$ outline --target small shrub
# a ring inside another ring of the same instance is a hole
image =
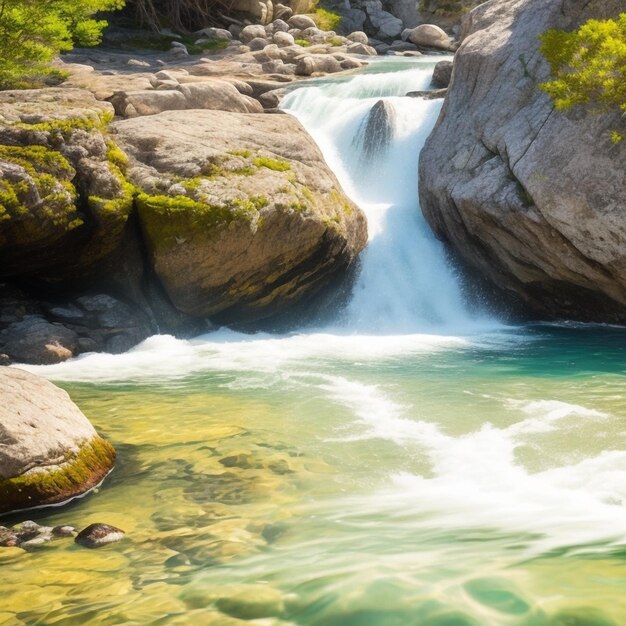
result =
[[[317,8],[313,14],[313,18],[317,25],[321,30],[328,31],[336,30],[342,19],[340,14],[321,8]]]
[[[551,96],[557,109],[564,110],[577,105],[585,105],[595,112],[602,112],[616,109],[622,111],[626,116],[626,13],[621,13],[617,19],[599,20],[589,20],[576,31],[568,32],[557,30],[549,30],[541,36],[540,50],[550,64],[552,79],[540,85],[541,89]],[[613,142],[621,141],[622,134],[615,131],[611,135]]]

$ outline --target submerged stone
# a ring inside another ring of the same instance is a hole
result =
[[[76,536],[75,541],[78,544],[90,548],[97,548],[112,543],[117,542],[124,538],[125,534],[123,530],[107,524],[99,523],[94,523],[85,528]]]
[[[47,381],[22,370],[11,368],[0,368],[0,395],[4,400],[0,408],[0,513],[60,503],[82,494],[99,484],[113,467],[116,453],[112,446],[99,436],[87,419],[70,399],[67,393]],[[25,522],[17,530],[22,542],[40,534],[41,527],[33,522]]]
[[[518,595],[512,586],[508,581],[495,579],[478,579],[467,582],[464,589],[476,600],[481,603],[503,613],[512,614],[516,615],[526,613],[530,608],[529,604]]]
[[[356,140],[362,146],[363,162],[370,163],[376,158],[380,157],[388,148],[393,138],[395,118],[395,111],[392,104],[386,100],[379,100],[372,108],[363,123],[357,135]]]

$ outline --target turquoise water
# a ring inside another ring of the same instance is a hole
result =
[[[408,336],[393,346],[366,346],[363,337],[324,341],[305,335],[284,338],[227,336],[184,342],[165,337],[153,338],[137,352],[110,358],[117,368],[108,369],[100,355],[48,371],[53,379],[110,378],[109,383],[62,382],[83,410],[120,451],[119,465],[99,492],[67,508],[36,516],[44,523],[108,521],[126,529],[129,537],[121,543],[92,553],[62,542],[2,565],[7,623],[44,624],[149,624],[241,623],[319,625],[471,625],[596,626],[626,622],[626,549],[625,332],[617,328],[535,326],[454,339]],[[158,354],[168,363],[169,374],[149,373],[144,363]]]
[[[91,354],[56,366],[28,368],[61,384],[119,453],[118,466],[97,492],[62,509],[33,512],[32,517],[45,524],[107,522],[128,531],[124,541],[92,552],[61,540],[30,553],[17,549],[0,550],[3,586],[0,624],[96,625],[341,626],[624,626],[626,620],[626,329],[578,325],[506,326],[485,312],[473,313],[464,306],[455,273],[416,210],[417,190],[413,184],[420,144],[438,115],[438,103],[401,99],[402,92],[428,84],[431,60],[377,76],[376,71],[349,81],[326,81],[292,94],[285,105],[310,129],[347,190],[369,215],[370,239],[352,300],[332,324],[287,335],[244,335],[224,330],[188,341],[157,335],[124,355]],[[382,94],[394,109],[392,146],[383,146],[375,169],[363,168],[353,141],[370,109]]]

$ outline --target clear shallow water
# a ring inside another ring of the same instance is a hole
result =
[[[365,115],[381,94],[368,98],[370,74],[338,87],[332,81],[318,93],[293,93],[318,111],[325,97],[337,117],[307,119],[306,106],[296,111],[305,124],[315,124],[317,140],[351,194],[366,208],[374,228],[353,302],[333,326],[286,336],[243,335],[225,331],[188,341],[155,336],[126,355],[92,355],[54,367],[30,368],[65,386],[89,418],[119,449],[119,464],[98,493],[66,508],[37,514],[38,522],[86,524],[103,520],[129,531],[125,542],[92,552],[61,542],[31,554],[12,553],[0,563],[3,585],[0,624],[242,624],[328,626],[621,626],[626,623],[626,331],[609,327],[549,326],[510,328],[466,310],[441,250],[414,213],[416,192],[389,179],[398,170],[405,182],[418,154],[408,140],[404,152],[391,145],[378,172],[362,177],[357,154],[349,149]],[[431,103],[395,103],[398,112],[395,138],[428,132],[418,124],[403,126],[415,113],[430,114]],[[417,66],[411,76],[378,76],[389,94],[420,88],[428,73]],[[423,255],[412,256],[411,240]],[[402,282],[416,270],[416,282]]]

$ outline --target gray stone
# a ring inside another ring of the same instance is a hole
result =
[[[390,50],[396,52],[417,51],[417,47],[414,44],[400,40],[396,40],[391,43]]]
[[[609,134],[623,122],[619,111],[597,114],[584,107],[558,112],[548,96],[536,87],[549,77],[549,66],[538,50],[538,36],[550,28],[572,30],[590,18],[603,19],[616,15],[623,7],[623,0],[554,3],[541,0],[504,0],[482,4],[469,15],[467,35],[455,57],[454,77],[436,126],[420,155],[420,190],[422,210],[436,234],[447,241],[466,263],[506,292],[516,294],[536,316],[626,323],[626,176],[626,140],[613,145]]]
[[[302,30],[308,28],[317,26],[314,20],[310,17],[306,15],[293,15],[288,21],[289,26],[292,28],[296,28]]]
[[[368,56],[377,56],[377,50],[371,46],[366,45],[359,43],[354,43],[348,46],[347,45],[347,50],[350,54],[354,54]]]
[[[418,46],[436,48],[445,50],[449,50],[452,48],[450,39],[446,33],[438,26],[430,24],[421,24],[410,31],[405,39]]]
[[[256,38],[266,38],[266,33],[265,28],[261,25],[248,25],[242,29],[238,37],[242,43],[247,44]]]
[[[296,64],[296,74],[303,76],[310,76],[315,73],[332,73],[341,71],[341,66],[339,62],[331,56],[323,55],[305,55],[298,60]],[[362,44],[352,44],[357,46]]]
[[[124,531],[116,527],[106,524],[96,523],[90,525],[81,531],[75,538],[75,543],[84,547],[91,548],[99,548],[109,544],[121,541],[125,535]]]
[[[263,50],[269,43],[267,39],[258,37],[249,41],[248,44],[250,50],[254,51]]]
[[[233,34],[228,30],[223,29],[219,28],[205,28],[201,30],[194,33],[195,36],[205,38],[209,40],[216,41],[229,41],[233,39]]]
[[[146,68],[151,66],[150,62],[143,61],[136,59],[130,59],[127,61],[127,65],[131,67],[139,67]]]
[[[294,45],[295,41],[293,36],[286,32],[279,31],[274,34],[273,38],[273,42],[277,45],[283,47],[287,46]]]
[[[441,89],[442,88],[447,88],[451,79],[453,67],[453,63],[450,61],[441,61],[436,64],[433,72],[432,83],[433,87]]]
[[[274,17],[276,21],[278,19],[283,20],[287,20],[292,17],[293,13],[292,9],[284,4],[276,3],[274,6]]]
[[[113,122],[112,127],[118,142],[135,160],[129,174],[131,181],[148,195],[161,194],[182,178],[196,178],[210,165],[214,174],[195,188],[184,193],[201,204],[208,201],[222,209],[223,219],[213,224],[203,224],[203,211],[187,207],[175,212],[176,230],[163,231],[163,218],[172,226],[171,216],[164,216],[147,202],[138,201],[139,216],[156,273],[171,301],[179,310],[198,317],[212,316],[219,323],[221,312],[232,323],[240,319],[263,319],[317,292],[334,275],[353,263],[366,241],[364,220],[361,212],[345,198],[317,147],[295,119],[287,115],[250,115],[203,110],[195,110],[193,133],[188,132],[188,113],[172,111],[153,116]],[[149,139],[153,146],[148,155],[141,148]],[[239,146],[249,151],[244,157],[233,153]],[[329,56],[329,61],[340,67],[336,60]],[[178,192],[166,192],[175,198]],[[247,175],[235,174],[243,169]]]
[[[356,43],[360,43],[366,45],[369,43],[368,37],[365,32],[361,31],[356,31],[347,35],[347,39],[352,42]]]
[[[29,315],[24,317],[21,321],[10,324],[0,335],[0,347],[3,353],[7,354],[13,361],[18,362],[36,364],[51,364],[61,362],[70,358],[76,353],[78,346],[78,335],[73,331],[60,324],[50,323],[41,316]]]

